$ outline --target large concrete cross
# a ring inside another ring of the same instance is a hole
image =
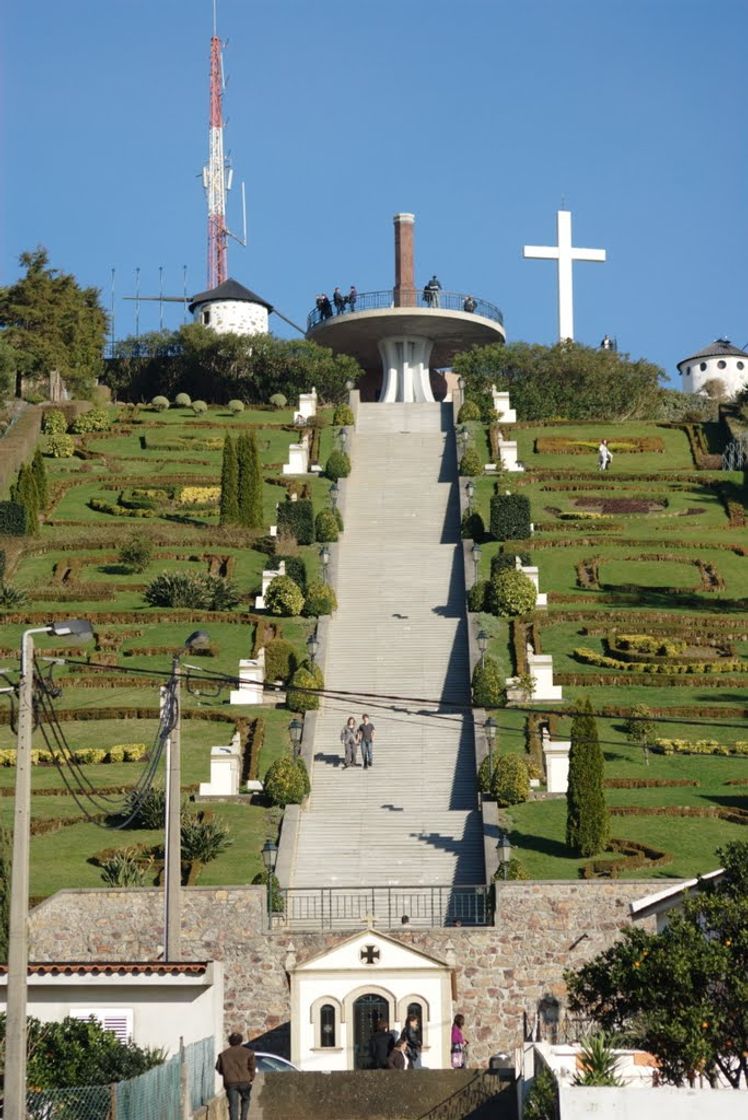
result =
[[[573,306],[573,278],[572,265],[575,260],[605,262],[607,251],[600,249],[577,248],[572,246],[571,211],[559,210],[557,214],[557,246],[523,246],[523,258],[558,260],[558,301],[559,341],[574,339]]]

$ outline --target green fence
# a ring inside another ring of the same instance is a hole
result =
[[[98,1086],[30,1092],[27,1096],[27,1120],[180,1120],[183,1114],[181,1092],[183,1063],[185,1068],[184,1087],[185,1096],[192,1112],[214,1097],[214,1073],[215,1051],[214,1039],[210,1037],[184,1047],[181,1054],[135,1078],[109,1086]]]

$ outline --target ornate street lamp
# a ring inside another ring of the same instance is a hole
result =
[[[311,665],[314,666],[317,653],[319,649],[319,642],[315,632],[313,631],[307,639],[306,644]]]
[[[497,726],[493,717],[489,717],[484,724],[484,735],[485,733],[488,748],[489,768],[489,775],[492,779],[493,773],[493,749],[496,737]]]
[[[480,548],[476,541],[471,548],[471,553],[474,564],[474,579],[477,584],[478,578],[479,565],[482,553]]]
[[[333,482],[329,490],[329,497],[333,511],[337,510],[337,506],[339,497],[339,487],[337,482]]]
[[[489,637],[485,630],[481,629],[477,635],[477,642],[481,657],[481,667],[484,667],[485,655],[488,647]]]
[[[298,757],[299,753],[303,730],[303,725],[302,721],[295,717],[288,725],[288,730],[292,745],[294,757]]]
[[[475,493],[475,486],[471,478],[466,484],[465,489],[466,494],[468,503],[468,511],[472,511],[472,506],[473,500]]]
[[[498,860],[503,879],[507,880],[512,857],[512,847],[507,833],[502,830],[499,835],[496,848],[498,855]]]
[[[326,544],[320,550],[319,556],[322,566],[323,583],[327,583],[327,572],[330,559],[330,551]]]
[[[261,851],[261,854],[266,873],[267,880],[267,898],[268,928],[272,930],[272,878],[275,870],[278,854],[278,847],[272,840],[267,839]]]

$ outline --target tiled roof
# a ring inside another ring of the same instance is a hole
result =
[[[101,975],[105,976],[128,975],[158,976],[175,975],[202,975],[208,970],[208,962],[195,962],[48,962],[28,963],[28,975]],[[9,966],[2,964],[0,968],[0,975],[7,974]]]
[[[678,363],[679,366],[685,363],[716,356],[732,356],[748,358],[748,352],[736,347],[727,339],[722,338],[716,340],[701,351],[694,354]]]
[[[193,296],[188,308],[192,312],[197,305],[208,302],[214,302],[230,300],[255,303],[265,307],[270,313],[274,308],[265,300],[233,279],[230,278],[216,287]]]

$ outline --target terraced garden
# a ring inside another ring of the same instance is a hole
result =
[[[684,428],[637,421],[604,426],[560,423],[512,426],[525,474],[503,474],[499,487],[528,497],[535,531],[526,539],[481,542],[480,579],[490,578],[492,558],[500,551],[523,554],[539,567],[540,589],[548,593],[548,609],[511,622],[484,612],[477,621],[490,636],[488,654],[498,659],[503,676],[526,673],[525,649],[530,637],[536,653],[553,654],[554,683],[563,685],[564,703],[510,706],[491,712],[498,725],[497,752],[522,754],[537,765],[541,758],[536,717],[527,717],[528,709],[548,716],[553,738],[569,739],[569,710],[576,698],[589,697],[598,719],[613,837],[637,841],[653,850],[644,866],[617,871],[624,876],[682,877],[714,868],[719,844],[743,837],[748,818],[748,600],[745,593],[748,540],[742,475],[711,469],[727,435],[712,424]],[[531,878],[575,877],[588,861],[570,859],[564,845],[566,809],[564,796],[546,797],[541,784],[531,800],[502,810],[518,860]],[[639,704],[650,708],[655,725],[653,740],[686,740],[675,747],[653,745],[647,754],[627,737],[625,720]],[[490,501],[497,483],[488,476],[475,479],[475,504],[488,526]],[[486,462],[492,458],[486,429],[471,422],[471,441]],[[611,470],[598,471],[596,449],[601,436],[608,436],[614,456]],[[711,755],[686,753],[691,748],[725,752]]]
[[[330,480],[313,475],[297,480],[282,475],[289,445],[299,438],[291,409],[233,412],[219,406],[197,416],[189,407],[164,411],[129,406],[111,410],[113,428],[76,437],[76,456],[46,460],[50,500],[37,537],[4,537],[0,543],[6,554],[6,582],[28,594],[25,604],[0,610],[0,667],[15,665],[22,630],[54,618],[79,617],[91,619],[96,642],[76,649],[58,639],[37,637],[37,654],[64,657],[69,662],[54,668],[54,683],[64,690],[55,704],[69,747],[82,751],[137,744],[151,747],[158,724],[159,688],[185,638],[198,627],[207,631],[211,642],[201,656],[190,654],[185,661],[236,677],[240,658],[252,657],[267,636],[259,633],[254,600],[275,551],[303,559],[308,581],[320,579],[319,547],[265,535],[287,494],[309,494],[317,511],[329,507]],[[142,830],[113,831],[91,822],[65,789],[62,775],[48,764],[38,728],[33,743],[43,762],[33,768],[31,892],[37,899],[63,887],[102,885],[100,868],[92,860],[104,849],[160,842],[161,834]],[[288,725],[291,715],[285,707],[228,705],[228,688],[193,679],[183,690],[182,777],[185,797],[209,777],[210,746],[228,743],[237,728],[244,744],[244,777],[260,776],[289,748]],[[213,803],[209,810],[230,826],[232,845],[199,872],[201,884],[248,882],[261,867],[259,851],[266,837],[276,837],[279,811],[245,797],[241,803]],[[218,501],[224,435],[255,432],[263,479],[264,531],[219,526]],[[149,582],[165,570],[227,577],[238,590],[239,604],[221,612],[151,607],[143,597]],[[115,801],[141,777],[143,761],[122,762],[115,751],[113,761],[81,764],[83,777]],[[0,813],[3,824],[11,823],[15,741],[7,705],[1,705],[0,721]],[[276,634],[292,644],[299,664],[307,657],[305,642],[316,621],[312,618],[276,619]],[[118,558],[120,545],[134,537],[150,540],[153,555],[142,571],[135,571]],[[322,410],[315,459],[324,464],[334,445],[331,410]]]

